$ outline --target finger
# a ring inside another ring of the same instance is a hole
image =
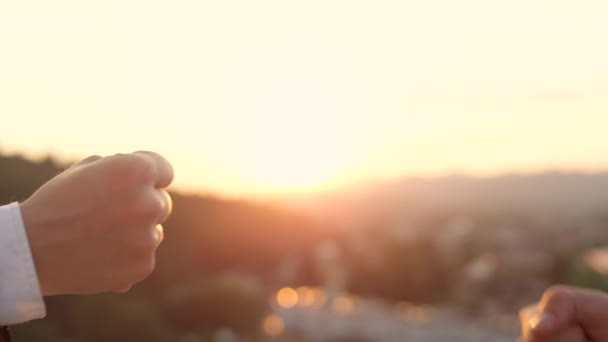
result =
[[[140,249],[133,249],[131,256],[136,256],[141,255],[141,251],[147,254],[155,251],[160,245],[164,239],[164,229],[161,224],[156,224],[149,227],[145,227],[145,230],[138,231],[138,234],[133,234],[134,238],[139,240],[134,244],[131,237],[131,243],[135,246],[140,247]]]
[[[531,318],[537,314],[538,310],[537,305],[535,304],[526,307],[520,310],[519,314],[521,329],[521,334],[522,336],[518,342],[527,342],[532,340],[533,336],[531,330],[531,326],[529,322]]]
[[[530,333],[526,334],[522,332],[522,336],[516,342],[589,342],[582,328],[578,325],[571,325],[553,334],[541,337]]]
[[[575,320],[575,304],[571,289],[567,287],[557,286],[551,288],[545,292],[541,300],[538,305],[538,309],[536,313],[528,318],[529,327],[533,334],[537,336],[545,336],[553,334],[569,325]]]
[[[155,225],[153,232],[155,241],[156,241],[157,245],[156,244],[157,247],[161,244],[164,239],[164,230],[162,226],[163,225],[157,224],[159,225]]]
[[[157,196],[161,202],[162,204],[161,214],[157,222],[158,223],[162,223],[166,221],[166,220],[170,215],[172,211],[172,201],[171,197],[168,192],[162,189],[158,189],[160,190],[155,190],[155,196]]]
[[[590,341],[608,341],[608,326],[606,323],[606,317],[608,317],[608,295],[601,291],[586,289],[578,289],[570,288],[570,294],[574,300],[573,308],[574,306],[573,320],[578,323],[586,334]]]
[[[546,338],[542,340],[535,340],[535,342],[577,342],[587,342],[587,339],[583,330],[579,325],[573,325],[560,332],[555,336],[551,336],[550,338]]]
[[[102,157],[98,155],[92,155],[88,157],[87,157],[72,165],[70,168],[73,168],[89,164],[93,163],[101,159],[102,159]]]
[[[154,167],[155,175],[154,183],[156,188],[162,189],[168,187],[172,182],[174,178],[174,170],[172,166],[168,160],[159,154],[155,152],[147,151],[138,151],[133,153],[145,156],[151,160]]]
[[[605,336],[606,330],[605,317],[608,317],[608,296],[604,293],[599,291],[561,286],[555,286],[546,291],[539,305],[539,313],[537,317],[532,317],[530,321],[534,334],[542,336],[553,332],[565,326],[572,324],[579,324],[591,339],[597,339],[596,335]]]
[[[580,326],[576,325],[572,325],[565,328],[551,335],[545,336],[543,337],[533,336],[526,338],[522,338],[518,341],[523,342],[589,342],[583,330]]]

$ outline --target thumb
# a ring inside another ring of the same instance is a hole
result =
[[[544,294],[537,307],[536,313],[530,317],[528,323],[534,335],[541,336],[547,336],[555,333],[559,330],[565,327],[575,320],[575,304],[573,294],[573,289],[563,286],[555,286],[548,289]]]

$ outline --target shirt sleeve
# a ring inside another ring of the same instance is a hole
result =
[[[42,296],[35,267],[23,221],[18,203],[14,203],[4,206],[0,206],[0,325],[16,324],[35,319],[43,318],[46,314],[45,304]]]

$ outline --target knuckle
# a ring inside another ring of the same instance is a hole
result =
[[[569,287],[561,285],[555,285],[550,287],[545,291],[544,296],[545,297],[547,301],[561,301],[566,299],[569,297],[569,293],[570,291]]]
[[[155,245],[155,251],[164,239],[164,230],[162,226],[160,224],[156,226],[154,230],[153,238]]]
[[[162,173],[161,187],[165,187],[169,185],[173,182],[175,175],[174,169],[169,160],[160,154],[156,152],[150,151],[137,151],[132,154],[140,156],[147,158],[150,163],[155,167],[162,169],[161,175]]]
[[[161,221],[165,221],[171,214],[173,210],[173,206],[172,199],[169,193],[163,190],[161,190],[160,195],[163,206],[160,215],[161,213]]]
[[[560,311],[569,306],[573,304],[572,289],[569,287],[561,285],[555,285],[547,289],[543,295],[543,297],[541,300],[541,305],[544,310],[556,311]]]
[[[144,156],[139,154],[120,154],[114,156],[114,162],[115,172],[118,173],[119,178],[129,181],[133,181],[142,180],[147,181],[153,177],[154,168],[150,160]]]
[[[159,153],[152,151],[144,150],[140,150],[135,152],[134,151],[133,155],[142,155],[150,157],[154,159],[159,159],[163,158]]]
[[[157,243],[154,238],[150,236],[152,234],[147,234],[149,235],[144,236],[136,241],[133,242],[132,245],[133,254],[140,257],[147,257],[154,252],[157,246]]]
[[[139,202],[139,211],[143,217],[151,221],[155,221],[162,217],[166,209],[166,205],[162,199],[157,196],[153,194],[145,194]]]
[[[136,242],[137,244],[136,250],[144,257],[148,257],[153,256],[156,250],[159,245],[162,238],[162,232],[159,232],[156,228],[151,231],[147,229],[144,235]]]
[[[91,155],[82,160],[82,162],[93,162],[101,159],[103,158],[99,155]]]
[[[102,157],[98,155],[91,155],[73,164],[70,168],[75,168],[88,165],[93,163],[101,159],[102,159]]]
[[[174,181],[175,177],[175,170],[173,166],[168,160],[163,157],[162,157],[165,162],[165,163],[167,166],[168,177],[167,182],[168,183],[167,185],[171,184]]]
[[[168,164],[168,160],[160,154],[156,152],[150,151],[137,151],[131,154],[132,155],[141,157],[152,163],[158,163],[163,162]]]

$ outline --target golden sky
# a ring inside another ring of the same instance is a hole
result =
[[[608,167],[608,6],[605,1],[474,0],[384,1],[375,0],[239,1],[23,1],[0,1],[0,149],[23,152],[36,156],[51,153],[66,158],[144,149],[159,150],[177,167],[177,186],[233,194],[318,190],[371,179],[383,179],[408,174],[440,174],[454,171],[482,174],[550,169],[598,170]]]

